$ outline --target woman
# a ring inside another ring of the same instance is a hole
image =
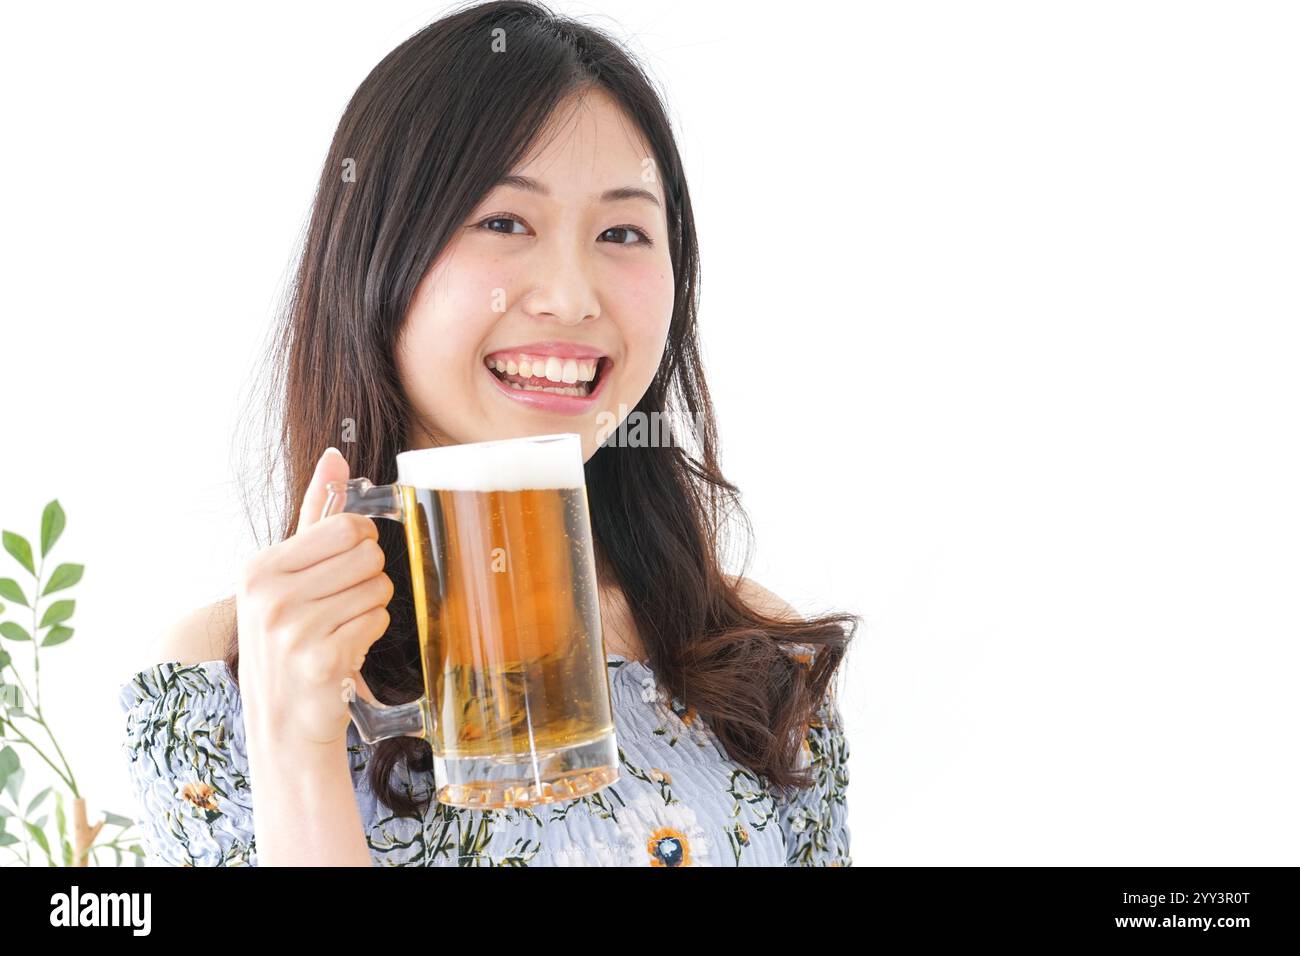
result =
[[[162,661],[120,688],[129,728],[125,745],[152,855],[172,864],[534,865],[848,865],[847,750],[832,685],[858,621],[846,613],[805,620],[759,585],[722,573],[719,558],[727,515],[743,517],[737,490],[717,470],[712,410],[696,343],[697,240],[681,161],[661,102],[630,56],[608,37],[529,2],[494,2],[461,9],[428,26],[390,53],[361,84],[340,121],[322,174],[293,292],[273,354],[284,497],[277,541],[248,562],[236,595],[183,621],[164,643]],[[402,527],[347,514],[319,521],[325,482],[360,475],[387,484],[403,449],[557,432],[581,434],[621,763],[618,782],[577,800],[510,810],[464,810],[435,803],[428,743],[411,737],[362,745],[336,690],[359,667],[365,695],[391,704],[420,696],[422,681]],[[694,453],[678,444],[606,441],[613,421],[673,412],[694,423]]]

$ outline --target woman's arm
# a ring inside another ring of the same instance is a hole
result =
[[[354,790],[345,742],[313,751],[299,749],[292,751],[249,737],[248,754],[259,866],[373,866]]]
[[[120,702],[126,714],[124,754],[138,809],[136,817],[142,828],[141,842],[152,863],[171,866],[371,865],[345,745],[335,754],[318,753],[312,760],[246,738],[240,696],[223,661],[167,661],[138,673],[120,688]],[[255,772],[259,785],[250,785]]]

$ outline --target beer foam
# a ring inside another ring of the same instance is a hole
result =
[[[581,438],[576,432],[474,443],[404,451],[397,455],[398,483],[419,488],[466,491],[510,491],[578,488],[585,484]]]

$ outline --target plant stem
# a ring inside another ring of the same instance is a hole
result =
[[[35,587],[31,607],[35,696],[30,692],[16,666],[12,668],[26,701],[34,702],[35,716],[25,711],[19,715],[35,722],[44,730],[63,765],[63,770],[31,739],[19,729],[12,714],[6,712],[0,728],[11,727],[17,736],[16,742],[27,744],[39,755],[71,791],[73,798],[73,866],[88,866],[92,858],[98,866],[96,841],[107,820],[103,820],[91,827],[87,821],[84,799],[79,791],[69,762],[52,730],[45,720],[41,704],[40,661],[40,619],[41,589],[45,563],[44,544],[42,540],[42,553],[35,572]],[[22,850],[21,854],[12,845],[7,847],[22,864],[31,867],[30,840],[22,840],[18,845]],[[116,841],[125,833],[126,827],[106,844],[121,853]],[[49,866],[57,866],[51,850],[44,850]],[[13,814],[26,827],[35,827],[20,814]],[[7,742],[13,738],[0,737]]]
[[[35,742],[26,737],[10,718],[7,723],[19,737],[22,742],[26,743],[34,749],[38,755],[42,757],[59,776],[63,780],[65,784],[75,792],[75,785],[60,769],[40,748]],[[47,732],[49,728],[45,728]]]
[[[11,660],[10,668],[13,672],[15,677],[18,679],[19,685],[22,688],[25,699],[30,700],[34,700],[33,696],[28,689],[22,679],[21,675],[15,665],[14,667]]]
[[[42,553],[37,569],[35,589],[33,595],[32,611],[33,619],[32,638],[34,658],[34,681],[36,688],[36,710],[39,717],[40,714],[40,673],[39,660],[38,609],[40,601],[41,580],[43,573],[44,557]]]
[[[67,771],[67,783],[71,791],[74,798],[82,798],[78,789],[73,772],[58,742],[53,733],[45,722],[42,715],[40,722],[54,746]]]
[[[89,863],[88,855],[105,823],[104,819],[92,826],[88,823],[84,798],[79,796],[74,799],[73,807],[74,837],[74,859],[73,866],[86,867]]]
[[[111,847],[116,846],[120,849],[129,851],[130,844],[124,845],[117,843],[121,836],[120,834],[111,840],[103,840],[94,845],[97,847]]]
[[[44,563],[44,555],[42,555],[38,567],[32,605],[32,639],[34,658],[34,681],[36,689],[35,703],[36,721],[45,732],[63,764],[66,774],[58,769],[54,764],[33,741],[23,737],[60,776],[72,792],[74,799],[81,796],[75,780],[75,776],[52,730],[45,721],[40,701],[39,630],[39,607],[41,599],[40,595]],[[31,695],[22,683],[19,676],[20,685],[30,699]]]

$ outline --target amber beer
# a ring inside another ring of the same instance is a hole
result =
[[[464,807],[503,807],[574,799],[617,780],[617,756],[579,436],[561,435],[410,451],[398,455],[398,482],[392,487],[366,484],[344,509],[404,521],[426,696],[421,701],[386,709],[353,699],[353,718],[366,741],[404,733],[424,737],[432,747],[440,802]],[[402,709],[422,703],[399,730]]]
[[[584,488],[501,491],[435,490],[403,486],[408,512],[419,517],[406,525],[415,585],[415,603],[425,677],[442,702],[434,746],[446,755],[460,757],[525,752],[531,747],[554,749],[596,740],[612,729],[600,642],[600,623],[594,569],[587,557],[592,543]],[[447,568],[442,594],[429,594],[424,585],[438,564]]]

